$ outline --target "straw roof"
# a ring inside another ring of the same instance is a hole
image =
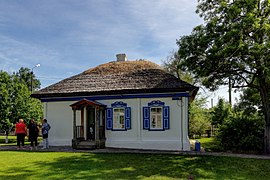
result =
[[[139,60],[137,61],[129,61],[115,62],[115,61],[97,66],[97,67],[89,69],[83,72],[83,74],[93,74],[104,75],[115,74],[124,73],[128,73],[140,70],[147,69],[160,69],[162,68],[158,65],[152,62],[143,60]]]
[[[89,69],[79,74],[69,78],[63,80],[57,83],[40,90],[30,95],[37,98],[50,97],[84,96],[99,95],[126,94],[125,93],[131,94],[134,93],[148,93],[179,92],[194,91],[195,95],[198,89],[198,88],[185,82],[178,79],[174,76],[162,70],[160,66],[156,64],[149,61],[143,60],[136,61],[111,62],[97,66],[97,67]]]

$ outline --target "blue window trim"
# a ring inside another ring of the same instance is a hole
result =
[[[163,115],[162,113],[163,119],[163,126],[164,130],[170,129],[170,107],[168,106],[164,106],[163,109]]]
[[[124,99],[149,98],[164,98],[171,97],[173,101],[174,100],[178,100],[182,98],[180,97],[190,97],[189,93],[159,93],[155,94],[124,94],[116,95],[100,96],[102,95],[94,96],[88,96],[70,97],[54,97],[40,98],[41,102],[48,102],[67,101],[79,101],[85,99],[94,101],[95,100],[101,100],[120,99]]]
[[[107,108],[106,111],[106,129],[108,130],[112,130],[113,128],[113,108]]]
[[[143,108],[143,128],[144,130],[153,131],[164,131],[170,129],[170,110],[169,106],[165,106],[165,103],[158,100],[155,100],[148,103],[148,106],[144,107]],[[161,107],[162,109],[162,119],[163,127],[161,128],[151,128],[151,118],[150,120],[151,114],[151,108],[154,107]]]
[[[153,100],[155,101],[152,101],[149,103],[148,104],[149,107],[161,107],[159,106],[163,107],[165,104],[165,103],[158,100]]]
[[[127,107],[127,103],[125,103],[121,101],[117,101],[112,104],[111,105],[112,108],[118,108],[123,107]]]
[[[145,130],[149,130],[150,126],[150,107],[143,107],[143,129]]]
[[[111,108],[107,108],[107,109],[111,109],[111,113],[110,115],[112,116],[111,121],[112,126],[109,130],[108,127],[107,130],[118,131],[126,131],[131,129],[131,108],[129,107],[127,107],[127,103],[125,103],[121,101],[117,101],[111,104]],[[113,113],[115,108],[123,108],[124,110],[124,118],[125,128],[121,129],[114,129],[113,126]],[[107,123],[109,119],[110,122],[110,117],[108,118],[106,114],[106,123]],[[129,120],[129,124],[128,122]],[[107,127],[107,125],[105,126]]]
[[[131,107],[126,107],[125,110],[125,127],[127,130],[131,129]]]

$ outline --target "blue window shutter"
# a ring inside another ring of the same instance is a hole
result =
[[[131,108],[130,107],[126,107],[125,110],[125,125],[126,129],[131,129]]]
[[[169,106],[164,106],[163,109],[163,128],[165,129],[169,129],[170,127],[169,120],[170,116],[169,118],[170,111],[169,110]]]
[[[113,125],[113,108],[107,108],[106,111],[106,129],[108,130],[112,130],[113,128],[112,129]]]
[[[150,107],[143,107],[143,129],[149,129],[150,127]]]

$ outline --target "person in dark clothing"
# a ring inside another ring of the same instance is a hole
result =
[[[30,150],[31,149],[32,151],[33,149],[37,150],[37,139],[39,134],[39,130],[37,125],[34,120],[35,119],[31,119],[29,124],[28,127],[28,137],[31,144]]]

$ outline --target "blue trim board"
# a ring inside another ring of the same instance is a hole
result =
[[[188,97],[190,96],[189,93],[160,93],[158,94],[133,94],[119,95],[105,96],[107,95],[101,96],[89,96],[71,97],[58,97],[40,98],[41,102],[48,102],[67,101],[78,101],[83,99],[92,100],[92,101],[96,100],[100,100],[119,99],[127,99],[146,98],[162,98],[173,97],[171,98],[176,100],[180,99],[176,97]]]
[[[112,104],[111,105],[112,108],[123,107],[127,107],[127,103],[125,103],[121,101],[116,101],[118,102],[115,102]]]
[[[165,104],[165,103],[158,100],[155,100],[149,103],[148,104],[149,107],[156,107],[157,106],[158,107],[166,105]]]

